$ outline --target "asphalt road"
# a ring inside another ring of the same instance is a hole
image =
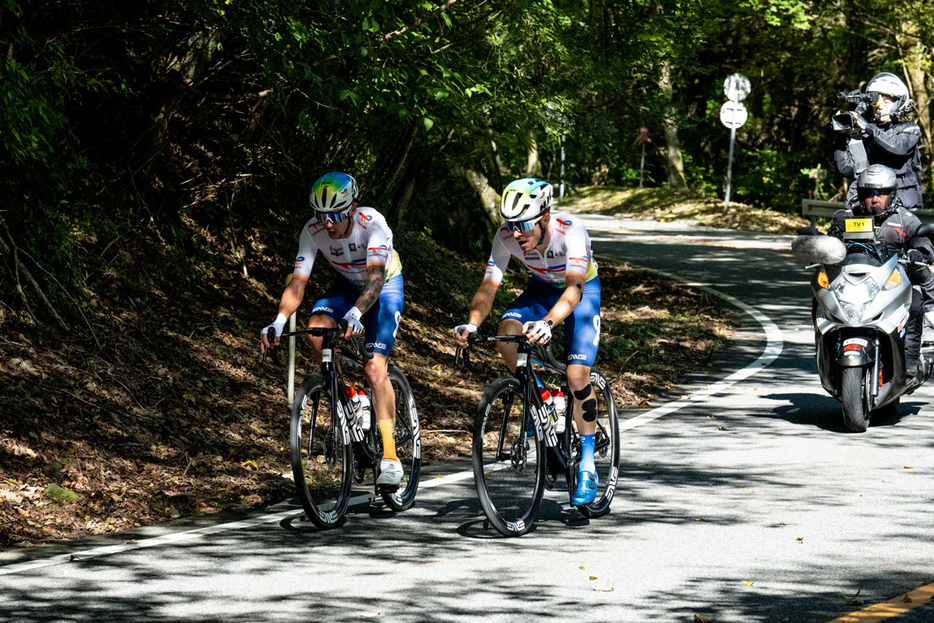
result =
[[[826,622],[892,598],[911,610],[892,619],[900,623],[934,621],[929,593],[917,593],[910,606],[897,598],[934,582],[934,526],[931,522],[934,428],[927,405],[933,394],[926,386],[903,401],[899,416],[873,423],[865,435],[844,433],[839,405],[820,388],[812,353],[807,274],[789,255],[790,238],[713,231],[673,224],[588,218],[596,256],[627,260],[709,286],[747,306],[742,325],[716,365],[696,373],[656,403],[664,409],[623,412],[621,476],[611,515],[588,522],[567,504],[567,493],[548,493],[535,531],[519,539],[503,539],[483,528],[472,480],[459,476],[470,464],[456,460],[427,470],[415,509],[395,517],[377,503],[354,506],[345,528],[320,534],[298,519],[299,512],[287,504],[250,516],[191,520],[62,547],[0,553],[0,621],[420,621],[646,621],[783,622]]]

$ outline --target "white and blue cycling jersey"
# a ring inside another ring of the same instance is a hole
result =
[[[365,346],[368,351],[389,356],[399,327],[403,305],[403,280],[400,260],[393,246],[392,233],[384,217],[372,207],[358,207],[353,217],[353,226],[347,238],[333,239],[328,235],[323,223],[316,218],[309,219],[302,231],[293,278],[308,282],[316,255],[319,251],[342,277],[313,306],[312,315],[325,314],[340,322],[358,298],[362,287],[368,280],[367,267],[385,266],[385,282],[377,300],[361,317],[365,333]]]
[[[589,235],[582,223],[568,213],[552,213],[548,226],[551,234],[549,243],[543,252],[536,249],[527,253],[522,250],[514,236],[505,225],[497,231],[484,279],[498,288],[512,256],[519,258],[531,274],[526,290],[507,308],[502,317],[517,320],[522,323],[540,320],[552,309],[565,290],[567,275],[578,275],[585,281],[581,299],[572,312],[564,321],[566,363],[593,367],[599,343],[600,329],[600,282],[597,272],[597,265],[592,256]]]

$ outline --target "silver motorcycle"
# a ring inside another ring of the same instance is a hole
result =
[[[907,378],[905,360],[905,338],[913,290],[905,267],[911,262],[897,250],[876,241],[871,218],[865,219],[848,219],[843,240],[828,236],[798,236],[792,244],[793,255],[815,270],[811,283],[815,301],[814,316],[817,364],[822,387],[842,404],[846,429],[855,432],[866,432],[871,415],[891,415],[897,412],[900,397],[914,391],[921,383]],[[934,226],[925,225],[921,229],[934,233]],[[921,382],[931,374],[928,367]]]

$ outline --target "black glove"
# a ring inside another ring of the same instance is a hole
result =
[[[927,263],[927,259],[925,255],[921,250],[917,249],[908,249],[907,256],[908,260],[912,262],[916,262]]]

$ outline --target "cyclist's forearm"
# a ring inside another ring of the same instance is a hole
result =
[[[582,298],[584,283],[582,278],[567,278],[566,288],[564,292],[552,308],[542,320],[550,320],[553,325],[557,325],[570,315]]]
[[[468,322],[477,326],[480,326],[490,312],[495,298],[497,288],[492,283],[484,282],[480,287],[473,298],[471,305]]]
[[[300,279],[294,278],[284,290],[281,298],[278,311],[287,318],[291,316],[299,307],[303,299],[306,282]]]
[[[385,267],[381,266],[372,266],[367,268],[368,280],[364,286],[355,304],[358,309],[364,313],[377,301],[382,290],[385,280]]]

